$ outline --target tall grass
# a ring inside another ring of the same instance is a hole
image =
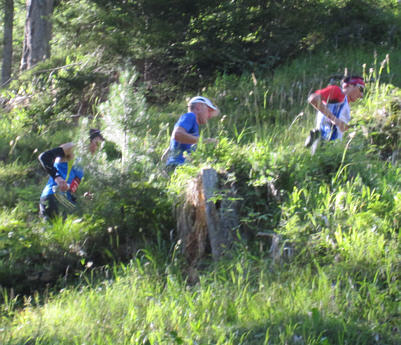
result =
[[[389,51],[350,48],[339,51],[322,52],[318,54],[304,56],[276,69],[272,75],[244,75],[240,78],[225,75],[218,77],[214,86],[208,89],[208,93],[214,98],[226,117],[224,124],[229,135],[234,135],[236,129],[247,128],[250,135],[246,136],[249,141],[253,141],[255,136],[260,140],[270,137],[274,133],[282,130],[284,125],[289,126],[298,114],[304,114],[296,120],[304,125],[293,129],[299,132],[304,127],[313,126],[314,118],[314,111],[307,103],[307,95],[315,90],[327,86],[332,76],[356,75],[364,75],[368,83],[367,93],[380,97],[380,93],[372,90],[376,88],[396,86],[401,87],[401,79],[396,71],[400,68],[400,54],[397,50]],[[280,139],[285,139],[287,135],[280,135]],[[365,102],[370,102],[372,98],[368,97]],[[293,139],[299,137],[290,135]]]
[[[113,278],[91,286],[62,291],[58,296],[51,297],[47,304],[33,309],[28,302],[23,311],[16,311],[12,324],[7,324],[0,335],[3,344],[103,344],[331,344],[396,344],[400,337],[396,330],[398,321],[392,319],[398,312],[390,298],[386,298],[387,292],[379,288],[375,281],[358,281],[347,275],[334,275],[314,263],[303,267],[289,266],[274,269],[268,261],[240,254],[238,259],[228,263],[221,263],[211,271],[202,275],[197,285],[189,286],[176,274],[163,273],[158,270],[148,261],[137,261],[115,272]],[[396,282],[390,280],[388,288],[394,290],[397,286]]]

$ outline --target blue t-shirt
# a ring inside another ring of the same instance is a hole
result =
[[[68,162],[63,162],[57,159],[54,166],[57,170],[62,178],[69,184],[73,181],[76,176],[81,180],[84,175],[82,168],[74,163],[71,169],[67,180],[66,180],[68,172]],[[41,197],[45,197],[54,194],[52,187],[57,185],[53,177],[49,177],[48,181],[45,187],[42,192]],[[73,201],[70,191],[67,191],[66,194],[69,200]]]
[[[184,152],[190,152],[196,150],[196,144],[187,144],[181,143],[177,141],[173,138],[171,138],[170,145],[170,152],[169,157],[166,164],[169,165],[179,165],[185,163]],[[196,116],[193,112],[189,112],[182,115],[179,119],[175,125],[175,128],[180,127],[184,128],[187,133],[197,137],[199,137],[199,126],[196,120]]]

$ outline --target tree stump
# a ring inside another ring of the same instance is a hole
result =
[[[177,230],[179,238],[182,242],[182,247],[184,254],[190,265],[196,265],[202,257],[206,254],[206,249],[210,247],[213,260],[217,260],[226,253],[231,246],[235,238],[234,234],[238,227],[237,202],[235,199],[235,191],[232,187],[224,186],[219,186],[219,176],[214,169],[202,169],[198,177],[190,182],[187,189],[184,203],[178,211],[177,224]]]

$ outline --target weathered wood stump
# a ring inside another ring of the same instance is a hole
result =
[[[214,169],[203,169],[196,179],[192,180],[188,185],[184,202],[178,210],[177,223],[177,231],[179,239],[182,241],[182,250],[190,265],[196,265],[210,247],[213,260],[216,260],[226,253],[231,246],[235,238],[235,232],[238,228],[237,202],[235,199],[235,191],[232,186],[220,185],[219,176]]]

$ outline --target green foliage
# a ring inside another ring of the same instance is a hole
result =
[[[16,161],[8,165],[0,163],[0,204],[4,207],[12,209],[18,205],[22,206],[23,204],[26,209],[31,211],[36,210],[32,198],[38,193],[38,189],[36,185],[32,184],[32,179],[35,174],[35,169],[33,164],[24,165]]]
[[[152,241],[157,238],[158,233],[162,233],[164,238],[173,225],[173,222],[170,204],[161,185],[151,181],[145,181],[131,182],[132,177],[129,175],[119,175],[112,178],[103,179],[96,182],[105,186],[96,194],[96,198],[92,204],[88,205],[88,210],[95,218],[104,220],[105,224],[113,229],[118,229],[121,243],[125,242],[136,241],[140,243],[148,240]]]
[[[129,157],[129,147],[132,147],[133,143],[138,136],[145,134],[148,127],[146,112],[145,101],[142,90],[134,85],[138,77],[136,72],[131,73],[127,70],[121,72],[119,82],[112,85],[110,91],[110,96],[109,100],[101,104],[99,108],[100,112],[103,113],[103,120],[105,128],[104,132],[105,137],[117,144],[121,152],[121,168],[122,172],[126,172],[130,168],[127,164]]]
[[[93,1],[64,1],[56,9],[55,19],[56,51],[94,52],[105,63],[120,63],[129,58],[137,69],[141,79],[147,81],[148,95],[156,100],[174,99],[180,90],[199,90],[213,80],[217,73],[233,73],[238,74],[262,71],[267,72],[301,54],[346,47],[350,42],[369,45],[389,47],[398,45],[401,36],[399,3],[394,1],[379,2],[367,0],[357,2],[351,1],[283,1],[279,3],[272,1],[220,1],[218,5],[212,1],[199,1],[177,0],[166,3],[155,0],[149,1],[114,1],[97,0]]]
[[[79,219],[75,217],[70,217],[65,220],[57,218],[52,224],[42,224],[26,217],[26,208],[22,203],[10,211],[3,210],[0,215],[2,222],[0,228],[0,242],[1,246],[0,271],[2,286],[27,294],[33,293],[35,289],[40,289],[43,284],[51,282],[53,285],[58,280],[59,275],[72,274],[81,268],[80,260],[93,260],[97,253],[89,244],[90,240],[102,226],[102,222],[91,219]]]
[[[221,262],[208,274],[202,274],[198,285],[188,286],[180,275],[171,274],[174,263],[162,264],[146,251],[129,264],[115,267],[108,280],[73,289],[67,289],[57,296],[52,297],[42,308],[32,308],[33,301],[27,301],[24,312],[15,314],[13,322],[0,336],[5,344],[22,343],[32,339],[39,345],[47,345],[56,342],[71,344],[88,341],[100,344],[132,344],[155,343],[194,344],[198,343],[230,345],[239,344],[296,344],[303,340],[306,344],[376,344],[378,339],[387,344],[397,344],[400,340],[396,316],[399,311],[390,298],[386,298],[386,293],[391,289],[395,298],[399,297],[396,282],[390,280],[387,289],[379,289],[375,280],[355,280],[352,276],[334,274],[316,265],[310,264],[300,267],[286,266],[282,272],[270,269],[270,263],[243,252],[229,262]],[[160,266],[166,267],[166,272],[160,271]]]
[[[367,138],[370,142],[373,148],[377,149],[383,159],[391,159],[392,155],[396,153],[399,148],[399,128],[400,126],[399,119],[401,112],[401,94],[398,88],[391,85],[378,86],[378,97],[376,102],[374,108],[359,118],[359,122],[362,130]]]
[[[107,92],[107,85],[113,80],[113,74],[107,66],[99,67],[97,59],[89,54],[85,55],[75,54],[71,56],[55,56],[38,64],[33,68],[21,74],[18,79],[13,81],[8,89],[4,93],[5,99],[8,100],[9,116],[13,118],[17,117],[19,121],[14,123],[27,132],[40,134],[58,131],[67,127],[74,128],[79,118],[96,114],[96,105],[103,100]]]

